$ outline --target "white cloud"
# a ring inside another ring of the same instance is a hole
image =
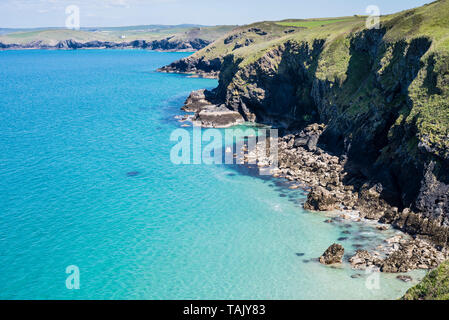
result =
[[[104,3],[105,1],[107,7],[119,7],[130,8],[130,4],[129,4],[128,0],[104,0]]]

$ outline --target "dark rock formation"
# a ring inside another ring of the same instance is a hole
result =
[[[181,108],[183,111],[190,112],[198,112],[204,107],[213,104],[213,102],[211,102],[209,97],[205,96],[208,95],[208,91],[207,91],[203,89],[201,90],[193,91],[189,96],[185,102],[183,107]]]
[[[202,57],[198,58],[193,56],[183,59],[182,59],[162,68],[158,69],[159,72],[174,73],[182,73],[195,75],[207,78],[217,78],[222,65],[222,62],[220,58],[217,58],[209,60]]]
[[[194,124],[202,127],[211,128],[226,128],[234,126],[239,124],[243,124],[244,120],[240,113],[229,109],[224,105],[216,106],[212,105],[203,108],[196,114],[193,120]]]
[[[213,96],[206,90],[198,90],[191,93],[181,110],[188,112],[194,112],[195,114],[192,119],[193,123],[198,126],[212,128],[224,128],[243,123],[244,120],[240,113],[229,109],[223,104],[219,105],[214,104]]]
[[[338,264],[342,263],[342,261],[344,253],[344,247],[339,244],[333,244],[328,248],[320,258],[319,260],[321,264],[329,265],[334,264]]]
[[[306,202],[304,206],[305,209],[313,211],[332,211],[338,209],[338,202],[329,191],[320,186],[318,186],[313,188],[309,194]]]

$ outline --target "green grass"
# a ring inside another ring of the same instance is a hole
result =
[[[323,20],[319,19],[315,20],[309,20],[289,21],[285,21],[277,22],[278,25],[289,27],[296,27],[311,28],[323,26],[339,22],[344,22],[350,20],[347,18],[345,19],[333,19]]]
[[[40,33],[40,31],[32,31],[28,32],[23,32],[13,33],[9,34],[9,37],[14,38],[29,38],[38,36]]]
[[[438,268],[432,271],[423,279],[421,283],[407,291],[406,295],[401,299],[406,300],[449,300],[449,260],[438,267]]]

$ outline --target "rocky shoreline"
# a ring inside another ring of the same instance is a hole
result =
[[[325,130],[325,124],[313,124],[297,133],[287,133],[278,139],[278,153],[279,167],[272,171],[273,177],[286,179],[297,184],[298,188],[306,189],[309,193],[303,208],[312,211],[336,211],[342,219],[359,222],[365,219],[379,222],[378,230],[388,230],[391,226],[399,230],[406,232],[410,229],[404,228],[404,216],[413,214],[406,208],[402,212],[388,204],[381,196],[382,189],[381,185],[370,183],[353,175],[347,166],[347,158],[343,156],[337,157],[325,151],[317,144],[319,137]],[[449,258],[449,251],[446,247],[432,241],[432,237],[408,232],[413,239],[406,239],[399,235],[388,239],[374,251],[358,250],[354,256],[349,259],[352,268],[362,270],[369,268],[377,271],[391,273],[403,273],[418,269],[427,270],[435,268],[441,263]],[[323,255],[320,259],[320,263],[327,264],[340,263],[343,256],[341,244],[333,244]],[[271,166],[271,158],[259,153],[248,157],[257,156],[259,161]]]
[[[314,123],[299,131],[289,131],[281,130],[282,135],[278,138],[278,167],[270,171],[274,178],[285,179],[293,183],[291,189],[303,189],[309,192],[304,207],[310,211],[334,212],[345,220],[356,222],[364,220],[378,221],[378,230],[389,230],[390,226],[411,235],[412,239],[406,239],[399,235],[388,239],[374,251],[359,250],[348,261],[353,269],[359,270],[371,269],[377,271],[391,273],[403,273],[418,269],[427,270],[435,268],[449,257],[448,248],[438,240],[438,231],[442,232],[442,240],[447,232],[436,223],[427,222],[428,233],[411,232],[414,218],[419,216],[406,208],[402,210],[389,204],[382,196],[382,184],[369,182],[365,177],[357,175],[357,169],[352,168],[346,155],[335,156],[318,143],[326,128],[324,124]],[[206,90],[199,90],[191,93],[181,110],[194,114],[183,118],[183,121],[191,121],[194,125],[209,128],[227,128],[244,122],[243,116],[215,101],[213,93]],[[339,244],[333,244],[319,260],[324,264],[340,263],[345,249]],[[262,154],[257,147],[256,150],[242,150],[249,153],[243,157],[247,163],[249,159],[257,159],[259,167],[269,167],[273,165],[270,155]]]
[[[188,57],[172,63],[169,65],[162,67],[157,70],[159,72],[167,73],[186,74],[192,77],[199,77],[213,79],[219,79],[220,70],[222,66],[222,62],[219,58],[208,60],[201,58],[198,59],[192,56]]]

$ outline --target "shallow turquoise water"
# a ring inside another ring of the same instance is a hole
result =
[[[393,276],[381,276],[379,289],[371,290],[366,286],[366,276],[353,280],[350,268],[332,269],[309,260],[317,257],[342,235],[350,238],[341,241],[350,252],[355,250],[354,245],[375,246],[385,237],[366,224],[324,223],[326,216],[304,212],[301,208],[302,192],[285,189],[281,182],[255,176],[250,170],[237,166],[175,165],[170,162],[170,133],[181,125],[173,118],[190,90],[216,86],[216,80],[192,79],[184,76],[154,73],[156,68],[183,57],[186,53],[160,53],[144,51],[14,51],[0,52],[0,299],[337,299],[397,298],[411,285],[400,282]],[[69,264],[80,268],[80,290],[68,290],[65,284]],[[350,231],[350,236],[343,234],[344,229]],[[128,172],[139,172],[129,177]]]

